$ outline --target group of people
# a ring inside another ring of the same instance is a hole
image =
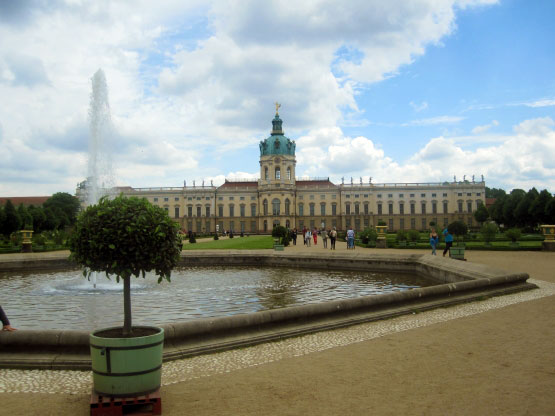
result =
[[[443,252],[443,258],[448,251],[450,255],[450,249],[453,243],[453,235],[449,232],[448,228],[445,228],[442,233],[444,235],[445,243],[446,243],[445,248]],[[432,255],[436,255],[436,249],[439,242],[439,236],[433,227],[430,234],[430,243],[432,250]]]
[[[337,232],[335,227],[332,229],[327,229],[323,228],[319,230],[314,227],[311,231],[308,227],[304,227],[301,231],[301,235],[303,236],[303,243],[309,248],[312,244],[317,245],[318,241],[318,234],[322,238],[323,248],[328,248],[328,238],[330,241],[330,249],[335,250],[335,246],[337,237]],[[291,230],[291,238],[295,246],[296,244],[298,231],[295,227],[295,229]]]

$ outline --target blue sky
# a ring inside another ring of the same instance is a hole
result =
[[[280,102],[285,134],[297,142],[297,176],[328,177],[336,182],[349,177],[377,182],[432,182],[484,176],[489,187],[555,189],[555,30],[552,23],[555,7],[553,1],[481,0],[406,1],[354,0],[347,2],[308,0],[298,3],[270,1],[161,1],[155,9],[149,1],[28,1],[0,3],[0,143],[0,196],[45,195],[60,191],[74,193],[75,185],[86,178],[89,134],[88,112],[92,75],[101,67],[107,76],[113,125],[113,163],[117,184],[137,187],[180,186],[186,180],[223,182],[224,178],[254,178],[258,176],[258,142],[269,135],[275,100]]]

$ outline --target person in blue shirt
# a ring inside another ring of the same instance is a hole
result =
[[[353,229],[351,228],[353,227],[349,227],[349,229],[347,232],[347,248],[350,249],[354,249],[354,244],[355,234]]]
[[[449,232],[448,228],[445,228],[442,233],[445,237],[445,240],[446,246],[443,252],[443,256],[445,257],[445,255],[449,250],[449,257],[450,255],[450,249],[453,243],[453,235]]]

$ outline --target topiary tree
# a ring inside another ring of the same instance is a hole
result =
[[[130,284],[131,276],[144,278],[146,272],[155,271],[159,283],[164,279],[170,281],[171,271],[178,263],[182,246],[178,225],[172,221],[162,208],[151,205],[147,200],[134,197],[128,198],[121,195],[113,200],[102,198],[97,205],[90,206],[79,216],[69,243],[71,254],[69,259],[85,267],[83,274],[89,278],[92,272],[105,272],[107,277],[115,274],[117,281],[123,279],[124,311],[124,322],[122,332],[123,337],[132,337],[132,326]]]
[[[289,232],[286,227],[279,225],[278,225],[273,228],[272,233],[272,237],[281,239],[280,240],[280,244],[283,244],[284,246],[288,245],[290,237],[289,236]],[[285,240],[287,240],[287,243],[285,243]]]
[[[498,228],[496,224],[492,222],[487,223],[483,224],[480,231],[482,235],[484,240],[488,246],[495,238],[496,233],[497,235],[498,229]]]
[[[514,243],[521,237],[521,233],[520,229],[516,228],[512,228],[505,231],[506,238],[507,237]]]
[[[408,233],[408,237],[410,241],[414,243],[418,241],[420,238],[420,233],[416,230],[409,230]]]
[[[456,237],[457,242],[459,242],[461,237],[464,239],[464,237],[468,232],[468,228],[466,224],[464,222],[460,221],[454,221],[454,222],[448,225],[448,231]]]

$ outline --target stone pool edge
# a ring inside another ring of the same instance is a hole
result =
[[[528,273],[509,273],[483,265],[423,254],[358,254],[325,256],[313,254],[262,253],[241,251],[224,253],[183,253],[180,266],[260,266],[320,268],[330,268],[340,270],[358,270],[363,269],[412,272],[430,276],[442,283],[434,286],[387,294],[298,306],[219,318],[207,318],[184,322],[162,325],[165,331],[164,362],[191,356],[258,344],[265,342],[417,312],[535,288],[538,286],[527,283]],[[13,333],[0,333],[0,368],[51,369],[65,369],[90,370],[89,341],[89,332],[66,330],[29,331],[21,330]],[[72,265],[60,256],[46,261],[26,259],[17,266],[25,269],[38,268],[37,262],[42,263],[42,267],[66,267]]]

